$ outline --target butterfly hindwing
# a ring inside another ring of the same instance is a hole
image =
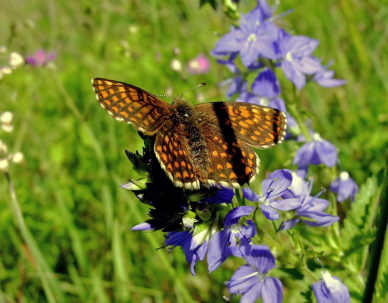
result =
[[[189,150],[189,148],[185,139],[180,133],[174,130],[172,120],[168,120],[157,133],[154,147],[155,153],[162,167],[165,171],[170,179],[173,181],[176,186],[191,189],[199,189],[200,185]]]
[[[137,129],[147,135],[154,135],[166,120],[170,118],[171,114],[170,105],[156,96],[142,89],[132,85],[121,82],[99,78],[95,78],[93,81],[93,86],[97,95],[97,98],[101,105],[112,115],[118,120],[134,124]]]
[[[251,147],[243,141],[239,140],[237,136],[233,135],[232,129],[228,129],[228,125],[224,124],[214,123],[214,121],[209,122],[205,119],[201,119],[201,128],[203,131],[204,137],[208,147],[210,163],[210,167],[208,175],[208,184],[224,187],[238,187],[244,184],[252,182],[258,172],[259,166],[259,159],[257,155]]]

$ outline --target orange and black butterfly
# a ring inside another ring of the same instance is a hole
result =
[[[264,149],[271,147],[283,141],[286,133],[287,120],[284,113],[276,109],[248,103],[236,102],[215,102],[200,104],[192,106],[182,99],[175,99],[171,105],[154,95],[138,87],[118,81],[97,78],[92,80],[98,101],[115,119],[133,124],[140,131],[148,136],[156,135],[154,151],[163,169],[176,186],[188,189],[199,189],[201,185],[211,187],[238,187],[251,182],[259,171],[259,158],[252,147]]]

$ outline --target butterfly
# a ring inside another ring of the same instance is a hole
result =
[[[100,78],[91,80],[98,100],[103,108],[107,111],[117,120],[133,124],[142,133],[149,136],[155,135],[154,151],[161,166],[168,176],[177,187],[193,190],[198,189],[202,186],[236,188],[252,182],[258,173],[260,160],[253,147],[263,149],[271,147],[283,141],[286,133],[287,119],[285,114],[277,109],[249,103],[237,102],[210,102],[192,106],[186,101],[180,98],[175,100],[170,104],[156,96],[138,87],[122,82]]]

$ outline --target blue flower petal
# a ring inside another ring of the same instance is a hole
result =
[[[257,269],[258,272],[265,274],[275,266],[275,258],[271,252],[268,246],[258,245],[252,245],[252,249],[250,255],[245,256],[244,258],[247,262],[248,264]]]
[[[261,203],[260,208],[261,208],[264,215],[267,219],[272,220],[278,220],[280,217],[280,215],[276,210],[269,206],[262,204]]]
[[[225,229],[225,230],[217,232],[212,237],[209,242],[209,247],[207,259],[208,261],[208,268],[210,273],[217,269],[232,253],[231,246],[236,246],[236,242],[235,238],[231,233],[230,229]]]
[[[267,277],[264,282],[264,286],[261,291],[261,295],[264,303],[279,303],[283,302],[283,286],[280,280],[276,278],[271,277]]]
[[[253,206],[241,206],[233,209],[227,214],[225,218],[225,222],[224,226],[226,227],[235,224],[237,224],[241,217],[246,216],[248,216],[257,208]]]
[[[254,202],[260,201],[260,195],[259,195],[249,188],[244,188],[243,191],[244,196],[249,200],[252,201],[256,201]]]
[[[322,280],[313,284],[312,286],[314,293],[317,298],[319,303],[346,303],[350,302],[350,296],[349,291],[346,285],[337,277],[331,275],[328,271],[324,271],[322,275]]]

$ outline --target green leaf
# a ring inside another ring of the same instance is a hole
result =
[[[362,230],[365,235],[371,231],[371,226],[368,226],[368,222],[370,222],[370,218],[367,217],[373,209],[378,197],[380,192],[377,185],[377,179],[374,177],[370,177],[361,187],[360,192],[356,196],[355,202],[351,206],[351,210],[347,212],[347,217],[344,221],[344,225],[341,231],[342,236],[341,239],[342,248],[345,250],[350,250],[356,245],[360,245],[355,241],[360,239],[361,236],[360,233]],[[369,236],[365,237],[369,239]],[[370,202],[374,201],[374,203]]]

